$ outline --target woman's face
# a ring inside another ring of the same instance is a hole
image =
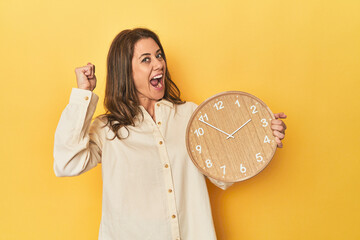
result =
[[[163,55],[159,47],[155,41],[151,38],[145,38],[147,39],[142,39],[137,42],[134,47],[134,52],[132,62],[132,71],[134,82],[137,92],[139,100],[141,105],[146,105],[150,103],[155,102],[163,98],[165,90],[165,81],[166,64],[163,58]]]

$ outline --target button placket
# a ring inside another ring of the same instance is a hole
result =
[[[171,226],[173,239],[179,238],[180,234],[179,223],[177,210],[175,197],[174,190],[174,185],[172,175],[171,167],[168,155],[166,148],[166,143],[162,135],[160,126],[162,125],[161,121],[162,117],[162,111],[160,103],[156,103],[155,111],[156,121],[156,125],[154,122],[154,135],[159,150],[161,162],[164,167],[163,169],[165,185],[166,187],[165,192],[168,204],[170,217],[171,221],[170,220]]]
[[[167,191],[167,195],[169,210],[171,222],[173,238],[175,238],[180,235],[179,223],[175,197],[174,190],[174,185],[172,177],[171,166],[167,163],[165,163],[164,173],[165,183],[167,187],[168,185]]]
[[[160,129],[162,124],[161,117],[161,107],[160,109],[161,104],[159,103],[157,103],[154,112],[155,110],[156,120],[156,125],[158,128],[159,129]]]
[[[168,213],[169,211],[171,221],[170,221],[172,232],[173,240],[180,236],[179,222],[174,191],[174,185],[172,175],[171,167],[168,155],[166,148],[166,143],[162,134],[160,130],[161,120],[161,104],[157,103],[155,108],[155,112],[157,123],[154,127],[154,136],[157,143],[157,146],[159,150],[161,162],[164,167],[163,170],[166,189],[164,189],[164,194],[166,194],[166,198],[168,203],[168,208],[169,206]]]

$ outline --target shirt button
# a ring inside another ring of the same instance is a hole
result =
[[[157,107],[160,107],[160,105],[161,104],[157,103]]]
[[[160,120],[157,124],[160,126],[161,124]]]
[[[176,219],[176,215],[172,215],[173,220],[175,217]]]
[[[163,143],[163,141],[159,141],[159,145],[162,145]]]
[[[172,191],[172,189],[169,189],[168,192],[171,193]]]
[[[166,163],[164,167],[167,168],[170,166],[167,164]]]
[[[90,98],[87,96],[85,96],[84,99],[87,100]]]

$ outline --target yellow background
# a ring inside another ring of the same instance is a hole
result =
[[[285,122],[288,126],[283,149],[278,149],[273,160],[265,170],[254,178],[236,184],[224,192],[208,183],[216,231],[219,239],[277,240],[284,239],[360,239],[360,189],[360,145],[359,81],[360,73],[360,1],[311,0],[295,1],[284,0],[192,1],[99,1],[11,0],[0,2],[0,77],[1,81],[0,96],[0,145],[1,155],[0,182],[1,186],[0,209],[0,239],[97,239],[101,214],[101,165],[89,172],[74,178],[56,178],[53,171],[53,137],[61,113],[67,103],[72,87],[76,87],[74,69],[90,61],[97,66],[98,86],[95,91],[100,97],[96,115],[103,112],[106,55],[111,42],[117,33],[126,28],[147,27],[158,33],[167,54],[169,69],[185,100],[199,103],[216,93],[229,90],[246,91],[259,97],[275,112],[284,111],[288,116]]]

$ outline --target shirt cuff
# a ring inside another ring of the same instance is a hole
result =
[[[234,184],[233,182],[223,182],[210,177],[207,178],[215,185],[221,189],[224,190],[228,189],[228,188]]]
[[[77,103],[89,105],[87,104],[91,103],[91,105],[97,104],[99,98],[96,94],[89,90],[87,90],[76,88],[72,88],[72,91],[70,97],[70,103]]]

